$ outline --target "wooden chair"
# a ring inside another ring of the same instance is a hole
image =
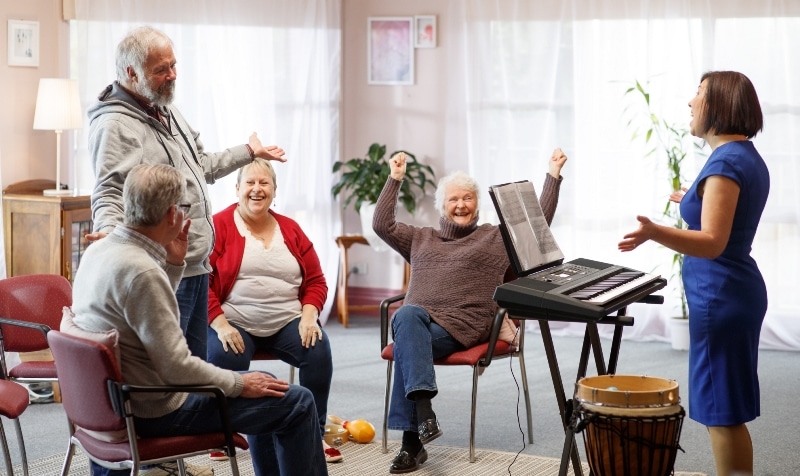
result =
[[[229,457],[232,474],[238,476],[239,472],[235,455],[236,447],[248,450],[248,444],[242,436],[232,432],[228,415],[227,401],[221,389],[211,386],[142,386],[125,384],[111,348],[102,343],[50,330],[48,339],[60,379],[63,404],[69,423],[69,444],[61,475],[67,476],[76,445],[92,460],[102,466],[113,469],[130,469],[134,476],[142,464],[155,464],[177,460],[180,474],[186,476],[183,458],[223,450]],[[185,392],[213,394],[217,401],[223,428],[221,432],[182,436],[147,438],[139,437],[136,432],[130,401],[131,394],[138,392]]]
[[[501,308],[495,316],[488,341],[463,351],[456,352],[444,358],[433,361],[435,365],[463,365],[473,367],[472,398],[469,443],[469,462],[475,462],[475,438],[476,412],[478,381],[481,369],[487,367],[495,360],[508,357],[517,357],[520,368],[520,378],[522,382],[527,413],[527,424],[529,444],[533,444],[532,417],[528,384],[524,358],[524,328],[518,332],[518,340],[519,346],[515,349],[506,342],[498,339],[505,314],[505,310]],[[388,435],[388,416],[391,392],[393,353],[393,343],[389,343],[389,333],[390,325],[389,306],[404,299],[405,293],[383,300],[380,309],[381,357],[387,361],[387,379],[385,389],[385,404],[382,440],[382,453],[388,453],[387,439]],[[519,322],[515,322],[519,330]]]

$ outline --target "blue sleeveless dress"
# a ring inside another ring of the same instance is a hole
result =
[[[769,192],[769,171],[750,140],[726,143],[714,150],[695,181],[681,201],[680,212],[690,230],[700,230],[702,201],[696,188],[709,176],[725,176],[739,184],[740,191],[728,244],[721,255],[714,260],[685,255],[682,276],[689,308],[690,331],[688,412],[691,419],[708,426],[725,426],[750,422],[760,415],[760,394],[757,370],[759,337],[767,306],[767,293],[764,281],[755,261],[750,255],[751,247]]]

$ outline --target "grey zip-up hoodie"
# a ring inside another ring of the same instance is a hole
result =
[[[170,131],[158,120],[148,115],[132,96],[115,81],[101,92],[98,103],[89,108],[88,115],[90,120],[89,147],[95,174],[95,183],[91,198],[93,230],[109,234],[116,225],[123,223],[123,185],[128,172],[135,166],[142,163],[159,163],[173,165],[185,176],[187,193],[182,203],[191,203],[189,216],[192,220],[189,237],[189,249],[185,259],[187,266],[183,276],[190,277],[210,272],[208,257],[213,247],[214,236],[212,211],[206,184],[211,184],[251,161],[249,150],[244,143],[217,153],[206,153],[197,133],[174,106],[162,107],[161,112],[170,125]]]

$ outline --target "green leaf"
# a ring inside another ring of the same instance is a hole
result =
[[[376,143],[371,144],[365,157],[353,158],[343,162],[337,162],[333,164],[332,169],[333,173],[340,173],[339,179],[330,190],[335,199],[342,195],[347,195],[341,204],[345,209],[353,202],[355,210],[359,211],[362,204],[376,202],[392,170],[387,160],[384,159],[386,152],[386,146]],[[435,175],[431,167],[417,161],[415,155],[407,151],[399,150],[392,153],[390,157],[400,152],[404,152],[407,156],[406,169],[406,177],[402,185],[397,199],[411,215],[415,212],[417,203],[420,195],[426,195],[427,187],[435,188]]]
[[[623,98],[629,98],[633,103],[625,105],[622,116],[626,119],[626,127],[632,131],[631,142],[641,140],[646,144],[654,144],[645,155],[661,162],[668,173],[666,179],[672,191],[680,190],[681,184],[685,182],[681,166],[688,153],[688,142],[693,143],[696,152],[701,153],[702,146],[689,139],[689,130],[685,127],[669,121],[659,115],[651,109],[650,94],[647,90],[647,84],[634,79],[633,85],[628,87],[623,94]],[[679,278],[672,280],[681,298],[681,311],[684,318],[688,318],[688,309],[681,279],[683,255],[676,252],[672,257],[673,277]],[[672,222],[672,226],[678,229],[685,229],[685,224],[680,216],[678,205],[667,200],[661,215]]]

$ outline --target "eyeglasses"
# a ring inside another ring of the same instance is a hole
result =
[[[177,204],[177,207],[181,209],[181,210],[185,216],[188,215],[189,212],[191,207],[191,204]]]

